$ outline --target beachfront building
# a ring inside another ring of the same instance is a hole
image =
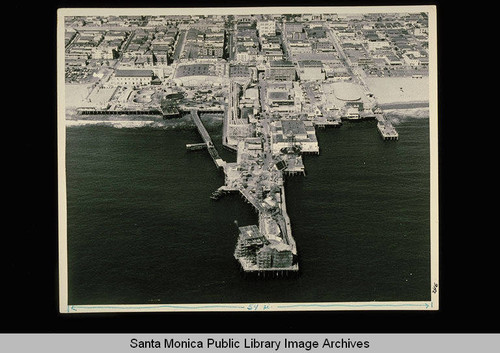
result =
[[[198,59],[198,60],[187,63],[180,64],[176,67],[173,80],[176,84],[189,87],[206,86],[220,86],[227,83],[229,67],[225,61],[221,60],[209,60],[211,59],[204,60]]]
[[[115,75],[113,78],[113,83],[117,85],[124,86],[140,86],[151,85],[154,75],[153,70],[137,70],[123,69],[119,69],[115,71]]]

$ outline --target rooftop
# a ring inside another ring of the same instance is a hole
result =
[[[361,99],[360,87],[356,84],[345,82],[334,82],[333,87],[334,93],[337,98],[344,101],[357,101]]]
[[[248,225],[250,226],[245,226],[239,227],[240,235],[243,239],[258,238],[262,237],[258,227],[255,225]]]
[[[176,77],[193,76],[210,76],[215,75],[215,71],[214,73],[215,68],[213,65],[209,64],[205,64],[197,63],[199,64],[194,64],[184,65],[180,66],[177,68]]]
[[[307,132],[305,126],[303,122],[299,120],[282,120],[281,123],[283,130],[283,135],[287,136],[287,135],[291,134],[296,135],[303,135],[307,134]]]
[[[153,75],[153,71],[151,70],[135,70],[120,69],[116,70],[115,75],[117,77],[152,77]]]
[[[282,242],[271,240],[269,245],[267,246],[270,248],[274,249],[279,252],[284,251],[291,251],[291,246]]]
[[[278,60],[274,61],[271,61],[270,64],[271,67],[292,67],[294,66],[292,62],[287,60]]]
[[[320,67],[320,69],[323,65],[321,61],[317,60],[301,60],[303,61],[299,61],[298,64],[301,67]]]

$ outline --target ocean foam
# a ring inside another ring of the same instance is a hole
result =
[[[106,126],[117,128],[138,128],[147,127],[159,129],[188,129],[195,128],[195,125],[190,116],[187,115],[180,118],[164,120],[102,120],[92,119],[78,120],[66,119],[66,127],[87,126],[91,125]],[[202,121],[207,128],[216,128],[222,126],[223,116],[208,115],[202,117]]]
[[[429,119],[429,108],[410,108],[408,109],[390,109],[384,110],[384,116],[394,125],[413,119]]]

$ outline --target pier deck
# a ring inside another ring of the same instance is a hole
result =
[[[197,128],[203,140],[206,145],[210,155],[218,168],[223,167],[224,163],[225,163],[219,155],[217,150],[214,145],[209,135],[200,118],[196,109],[191,109],[190,111],[191,117]]]
[[[78,114],[83,115],[158,115],[162,115],[161,111],[157,109],[139,109],[135,110],[129,109],[108,109],[86,108],[79,108],[77,111]]]
[[[398,140],[399,136],[398,132],[396,130],[391,123],[384,118],[382,114],[378,114],[376,115],[377,123],[377,128],[379,131],[384,140]]]

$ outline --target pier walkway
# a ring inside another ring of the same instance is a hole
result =
[[[398,140],[399,136],[398,133],[393,126],[388,120],[386,120],[382,114],[376,114],[377,124],[377,128],[379,131],[384,140]]]
[[[197,109],[191,109],[190,111],[191,117],[197,128],[203,140],[206,145],[211,157],[218,168],[222,167],[225,163],[219,155],[217,150],[214,145],[211,139],[198,114]]]

